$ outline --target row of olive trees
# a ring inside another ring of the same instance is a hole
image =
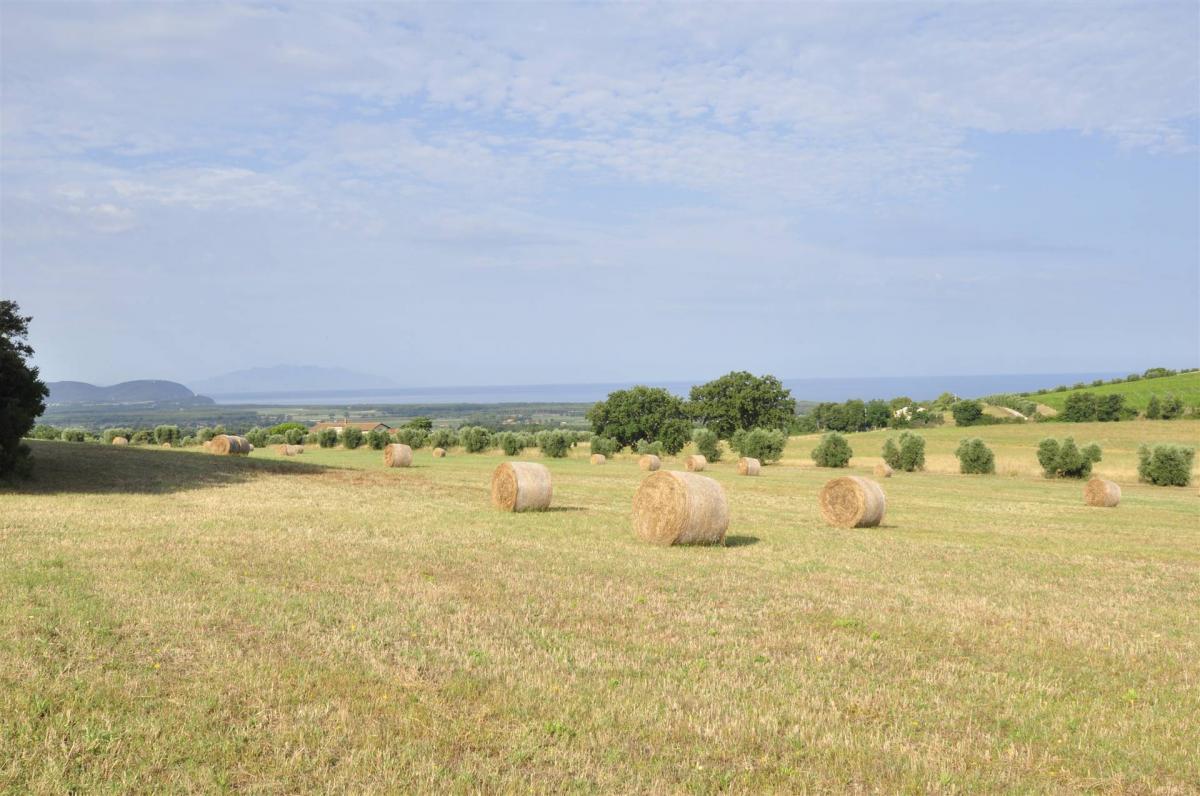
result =
[[[1071,437],[1060,440],[1046,437],[1037,447],[1037,458],[1045,477],[1084,479],[1091,475],[1094,464],[1102,460],[1102,449],[1094,443],[1079,447]],[[1179,445],[1159,444],[1152,446],[1143,445],[1139,450],[1139,480],[1151,484],[1169,486],[1186,486],[1190,484],[1195,452],[1193,448]],[[904,432],[898,442],[890,438],[885,441],[880,455],[892,468],[909,472],[925,469],[925,441],[917,435]],[[963,439],[955,452],[963,474],[990,474],[995,472],[995,456],[980,438]],[[835,431],[825,434],[810,456],[819,467],[847,468],[853,455],[852,448],[844,436]]]

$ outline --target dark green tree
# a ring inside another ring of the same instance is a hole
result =
[[[691,437],[692,425],[688,420],[677,418],[666,421],[663,425],[656,440],[651,440],[661,443],[664,453],[672,456],[677,455],[687,444]]]
[[[1149,400],[1145,414],[1147,419],[1154,419],[1156,420],[1161,418],[1161,404],[1157,395],[1156,394],[1152,394]]]
[[[692,387],[689,408],[693,418],[703,426],[716,433],[720,439],[729,440],[737,430],[747,431],[756,427],[786,429],[795,413],[795,401],[790,392],[776,377],[769,375],[758,377],[748,372],[734,371],[706,384]]]
[[[1116,422],[1121,420],[1126,416],[1125,401],[1125,396],[1118,394],[1109,394],[1099,398],[1097,405],[1097,412],[1096,419],[1102,422]]]
[[[27,341],[30,316],[21,316],[19,306],[12,300],[0,300],[0,477],[17,476],[27,477],[33,471],[29,446],[20,441],[34,426],[35,419],[44,411],[48,389],[38,377],[38,368],[29,366],[27,359],[34,353]]]
[[[885,428],[889,425],[889,421],[892,417],[892,413],[888,403],[878,399],[874,399],[866,403],[865,407],[866,423],[869,428],[874,429]]]
[[[587,411],[587,418],[592,425],[595,435],[614,439],[623,447],[635,445],[639,440],[663,440],[663,434],[668,424],[682,422],[687,425],[684,444],[690,434],[686,408],[682,400],[665,389],[636,386],[630,389],[614,391],[603,401],[596,403]]]
[[[1095,394],[1088,392],[1077,392],[1067,396],[1061,419],[1067,422],[1088,422],[1097,420],[1099,402]]]
[[[977,400],[963,400],[955,403],[951,406],[951,412],[955,420],[956,426],[969,426],[978,424],[983,416],[983,406],[981,402]]]

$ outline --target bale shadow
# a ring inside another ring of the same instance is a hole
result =
[[[52,442],[28,440],[35,461],[32,479],[0,483],[0,494],[163,494],[242,483],[269,474],[314,475],[336,468],[287,460],[267,460],[148,448],[121,448],[85,443]]]
[[[587,512],[586,508],[575,506],[552,506],[542,510],[543,513],[570,512]]]
[[[756,544],[760,541],[759,537],[744,535],[737,535],[733,536],[726,536],[724,546],[729,547],[739,547],[748,546]]]

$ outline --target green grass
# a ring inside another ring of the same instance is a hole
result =
[[[1152,395],[1157,395],[1161,398],[1169,394],[1179,396],[1187,406],[1200,406],[1200,370],[1171,376],[1105,385],[1029,396],[1033,400],[1060,411],[1064,408],[1068,396],[1075,392],[1089,392],[1099,395],[1119,394],[1126,396],[1126,405],[1140,411],[1144,411]]]
[[[736,477],[734,462],[719,462],[707,472],[725,485],[733,514],[728,547],[659,549],[641,544],[630,531],[630,502],[642,474],[629,454],[592,467],[583,451],[548,464],[555,478],[554,512],[509,516],[488,508],[488,479],[499,455],[418,456],[412,469],[386,470],[377,451],[311,450],[291,461],[264,450],[238,460],[185,451],[35,442],[38,479],[0,495],[0,792],[655,792],[1194,792],[1200,785],[1200,691],[1200,503],[1195,488],[1154,488],[1132,482],[1132,452],[1142,437],[1195,443],[1200,422],[1072,425],[1075,438],[1107,445],[1098,471],[1122,480],[1123,502],[1113,511],[1082,506],[1082,484],[1037,478],[1032,448],[1047,426],[972,428],[994,446],[1005,476],[954,475],[949,453],[965,429],[927,430],[930,470],[884,480],[890,503],[883,528],[843,532],[822,525],[814,496],[831,473],[806,460],[815,438],[794,438],[782,463],[755,479]],[[886,433],[849,436],[857,454],[851,472],[867,473]]]

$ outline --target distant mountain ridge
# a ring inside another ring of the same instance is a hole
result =
[[[240,370],[192,382],[195,389],[207,395],[231,395],[251,393],[299,392],[312,391],[384,389],[398,387],[396,383],[384,377],[352,371],[344,368],[300,365],[279,365],[270,367],[257,367]]]
[[[213,404],[213,399],[195,393],[187,387],[176,382],[161,380],[133,380],[109,386],[99,386],[79,381],[61,381],[48,383],[49,393],[48,404],[112,404],[167,403],[190,405]]]

